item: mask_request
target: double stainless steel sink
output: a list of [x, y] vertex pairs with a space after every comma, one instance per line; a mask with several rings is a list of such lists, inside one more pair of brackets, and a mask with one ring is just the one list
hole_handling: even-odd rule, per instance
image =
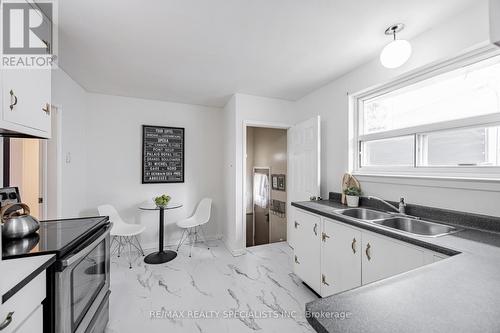
[[454, 227], [447, 225], [426, 221], [416, 218], [404, 215], [400, 216], [394, 216], [394, 214], [386, 213], [375, 210], [363, 208], [349, 208], [347, 209], [339, 210], [335, 213], [348, 217], [366, 222], [368, 222], [387, 228], [394, 229], [398, 231], [422, 236], [437, 237], [460, 231]]
[[374, 210], [362, 208], [348, 208], [350, 209], [346, 209], [336, 212], [339, 213], [345, 216], [351, 217], [357, 219], [368, 221], [377, 220], [388, 218], [392, 217], [391, 216], [390, 214], [381, 212]]

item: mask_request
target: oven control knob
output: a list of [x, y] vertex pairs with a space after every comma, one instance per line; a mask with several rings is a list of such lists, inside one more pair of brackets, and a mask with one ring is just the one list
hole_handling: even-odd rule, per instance
[[16, 198], [17, 200], [17, 194], [15, 192], [11, 192], [10, 194], [9, 192], [9, 199], [15, 200]]
[[0, 193], [1, 199], [2, 200], [7, 200], [8, 196], [7, 193]]

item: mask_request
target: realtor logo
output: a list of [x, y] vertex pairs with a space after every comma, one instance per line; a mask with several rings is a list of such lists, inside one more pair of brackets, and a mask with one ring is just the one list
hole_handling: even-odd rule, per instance
[[52, 55], [54, 46], [53, 41], [54, 3], [50, 1], [31, 3], [20, 1], [12, 0], [10, 1], [2, 1], [1, 9], [2, 11], [2, 66], [11, 68], [26, 67], [32, 68], [39, 67], [47, 68], [51, 66], [54, 59]]

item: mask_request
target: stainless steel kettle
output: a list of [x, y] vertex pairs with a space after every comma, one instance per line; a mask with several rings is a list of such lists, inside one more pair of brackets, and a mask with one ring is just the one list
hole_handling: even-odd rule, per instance
[[[2, 223], [2, 237], [7, 238], [22, 238], [31, 234], [38, 230], [40, 225], [37, 219], [30, 215], [30, 210], [27, 204], [21, 203], [15, 203], [6, 205], [0, 210], [0, 215]], [[18, 212], [22, 209], [22, 213]]]

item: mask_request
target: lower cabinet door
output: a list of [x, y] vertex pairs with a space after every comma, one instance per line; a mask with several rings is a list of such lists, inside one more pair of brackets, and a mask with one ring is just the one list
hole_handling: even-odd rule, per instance
[[320, 294], [321, 254], [321, 240], [320, 236], [321, 232], [321, 219], [319, 216], [305, 212], [300, 210], [296, 210], [295, 215], [295, 227], [294, 267], [294, 271], [297, 276], [311, 288], [319, 294]]
[[328, 219], [324, 219], [322, 239], [322, 257], [321, 296], [324, 297], [347, 290], [361, 286], [361, 258], [362, 244], [361, 231], [355, 229]]
[[363, 232], [362, 267], [362, 283], [365, 284], [408, 271], [424, 265], [424, 251], [378, 235], [368, 232]]
[[35, 311], [30, 314], [28, 318], [17, 327], [12, 333], [43, 333], [43, 306], [39, 305], [35, 310]]

